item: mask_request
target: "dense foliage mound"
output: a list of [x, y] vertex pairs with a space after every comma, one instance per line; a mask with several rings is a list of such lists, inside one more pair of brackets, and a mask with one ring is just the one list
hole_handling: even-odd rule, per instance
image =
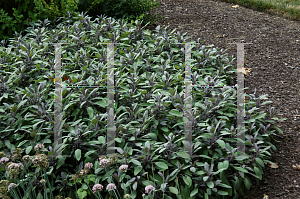
[[[0, 159], [2, 195], [35, 198], [113, 198], [239, 198], [243, 193], [245, 188], [249, 189], [252, 183], [250, 178], [258, 180], [262, 177], [264, 164], [271, 163], [269, 149], [277, 150], [270, 140], [275, 130], [283, 132], [272, 123], [279, 118], [273, 116], [272, 108], [266, 113], [258, 110], [271, 101], [261, 102], [266, 96], [247, 95], [245, 104], [246, 152], [244, 156], [236, 156], [236, 90], [233, 78], [237, 71], [231, 63], [234, 59], [221, 54], [218, 49], [198, 44], [192, 44], [192, 85], [192, 105], [193, 121], [192, 144], [192, 158], [184, 151], [183, 142], [185, 138], [184, 120], [184, 77], [185, 72], [184, 59], [185, 51], [184, 44], [187, 38], [182, 33], [163, 29], [158, 26], [154, 32], [140, 28], [140, 20], [130, 23], [101, 16], [94, 21], [82, 13], [75, 18], [68, 17], [54, 29], [47, 28], [49, 21], [44, 20], [27, 29], [27, 35], [17, 34], [9, 42], [3, 41], [0, 52], [0, 136]], [[54, 101], [55, 47], [54, 43], [67, 43], [71, 45], [62, 45], [62, 70], [63, 84], [74, 88], [62, 88], [63, 117], [62, 122], [63, 142], [60, 146], [63, 154], [71, 157], [50, 157], [54, 150], [60, 150], [53, 144], [54, 112]], [[110, 157], [106, 157], [106, 120], [107, 92], [106, 86], [107, 76], [107, 43], [122, 43], [114, 47], [115, 123], [115, 137], [116, 154]], [[77, 87], [76, 85], [100, 85], [104, 87]], [[270, 130], [271, 124], [274, 129]]]

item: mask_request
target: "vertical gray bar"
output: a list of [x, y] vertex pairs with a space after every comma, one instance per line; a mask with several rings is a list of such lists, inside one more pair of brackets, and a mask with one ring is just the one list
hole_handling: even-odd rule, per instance
[[[54, 148], [58, 145], [56, 144], [61, 145], [62, 143], [62, 126], [61, 128], [62, 120], [62, 116], [63, 118], [62, 111], [62, 101], [61, 82], [61, 45], [60, 43], [56, 43], [55, 46], [55, 103], [54, 112], [55, 116], [54, 131], [54, 144], [55, 142]], [[58, 155], [61, 156], [61, 152], [59, 149]]]
[[186, 140], [184, 141], [185, 149], [185, 150], [190, 156], [192, 158], [192, 115], [191, 111], [192, 107], [191, 99], [192, 101], [191, 91], [192, 87], [191, 86], [192, 83], [191, 78], [191, 45], [190, 43], [186, 43], [185, 46], [185, 105], [184, 114], [185, 112], [184, 120], [185, 124]]
[[107, 156], [109, 157], [115, 153], [115, 143], [114, 139], [115, 137], [114, 118], [114, 43], [108, 43], [107, 50], [107, 56], [108, 54], [107, 63], [108, 67], [107, 70], [107, 90], [108, 94], [107, 117]]
[[244, 72], [245, 74], [244, 65], [244, 44], [253, 44], [251, 43], [228, 43], [231, 44], [237, 44], [237, 155], [245, 155], [245, 130], [243, 120], [244, 122], [244, 115], [245, 111], [244, 106], [244, 101], [245, 97], [244, 90]]
[[244, 145], [245, 137], [244, 132], [244, 130], [245, 132], [243, 120], [244, 122], [244, 95], [245, 97], [244, 90], [244, 44], [242, 43], [238, 43], [237, 46], [237, 96], [237, 151], [238, 155], [244, 155], [245, 149], [245, 143]]

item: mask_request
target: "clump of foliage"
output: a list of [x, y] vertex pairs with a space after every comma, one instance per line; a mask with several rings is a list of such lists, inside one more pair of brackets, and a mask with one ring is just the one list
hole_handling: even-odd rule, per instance
[[0, 33], [0, 40], [5, 39], [12, 37], [15, 31], [19, 32], [23, 31], [28, 27], [30, 22], [36, 22], [39, 20], [43, 20], [47, 18], [50, 20], [52, 20], [58, 17], [66, 16], [66, 12], [69, 11], [74, 14], [74, 12], [77, 8], [78, 0], [67, 0], [55, 1], [55, 2], [47, 0], [2, 0], [0, 3], [0, 28], [1, 26]]
[[[277, 150], [271, 142], [276, 130], [283, 133], [274, 123], [278, 118], [274, 116], [273, 109], [269, 105], [269, 112], [259, 111], [271, 101], [261, 102], [267, 96], [246, 95], [245, 110], [246, 148], [244, 156], [236, 156], [236, 91], [234, 87], [226, 87], [222, 85], [236, 85], [230, 75], [236, 75], [236, 69], [231, 64], [234, 58], [221, 54], [220, 49], [202, 45], [199, 38], [197, 45], [192, 44], [191, 55], [192, 82], [193, 86], [192, 95], [193, 130], [192, 135], [192, 157], [184, 151], [183, 142], [185, 138], [183, 115], [184, 111], [185, 70], [184, 63], [185, 48], [183, 44], [188, 37], [181, 33], [158, 26], [155, 31], [140, 29], [141, 21], [136, 21], [129, 24], [124, 20], [117, 20], [101, 16], [93, 21], [84, 12], [72, 18], [70, 11], [54, 29], [49, 27], [50, 22], [46, 20], [33, 23], [24, 36], [16, 33], [10, 41], [2, 40], [0, 50], [0, 165], [1, 189], [7, 197], [51, 198], [144, 198], [239, 198], [243, 195], [245, 188], [249, 189], [253, 180], [261, 180], [265, 163], [271, 163], [269, 149]], [[116, 154], [107, 158], [106, 124], [107, 92], [106, 88], [108, 59], [107, 45], [102, 43], [122, 43], [114, 47], [115, 123], [115, 138]], [[57, 145], [53, 144], [54, 112], [54, 85], [52, 81], [55, 73], [55, 43], [69, 43], [62, 46], [62, 74], [69, 77], [62, 85], [74, 86], [62, 88], [62, 98], [63, 109], [62, 127], [63, 144]], [[98, 85], [104, 87], [78, 87], [78, 85]], [[61, 150], [63, 157], [50, 156]], [[211, 87], [196, 87], [206, 85]]]
[[90, 16], [96, 16], [101, 14], [105, 14], [108, 17], [112, 17], [116, 19], [124, 19], [129, 21], [134, 20], [139, 20], [139, 21], [143, 20], [142, 24], [140, 25], [144, 25], [150, 22], [149, 25], [152, 25], [157, 21], [163, 17], [155, 18], [157, 14], [153, 16], [149, 15], [148, 11], [156, 8], [159, 6], [159, 2], [158, 2], [151, 0], [99, 0], [99, 2], [95, 3], [93, 3], [87, 10], [88, 4], [82, 4], [82, 8], [80, 11], [90, 10], [86, 13]]
[[154, 22], [151, 15], [144, 13], [147, 11], [151, 10], [153, 6], [158, 7], [158, 3], [154, 4], [148, 0], [123, 1], [117, 0], [110, 1], [106, 0], [44, 0], [0, 0], [0, 41], [12, 37], [15, 31], [20, 32], [31, 26], [31, 22], [33, 23], [39, 20], [49, 19], [55, 23], [50, 26], [55, 27], [56, 19], [60, 17], [66, 17], [66, 13], [70, 11], [72, 17], [83, 11], [87, 11], [89, 15], [95, 18], [101, 14], [117, 18], [122, 18], [128, 20], [143, 19], [143, 23], [148, 22], [152, 25], [157, 19]]

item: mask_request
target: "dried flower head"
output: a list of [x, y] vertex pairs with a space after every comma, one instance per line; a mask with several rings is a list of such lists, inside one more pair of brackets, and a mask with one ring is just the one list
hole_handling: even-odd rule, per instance
[[119, 167], [119, 171], [127, 171], [128, 167], [128, 165], [122, 165]]
[[107, 157], [105, 156], [100, 156], [99, 158], [99, 162], [103, 159], [107, 159]]
[[9, 170], [14, 169], [20, 170], [21, 169], [24, 167], [22, 163], [13, 163], [9, 165], [8, 168]]
[[72, 180], [75, 181], [80, 178], [79, 177], [77, 174], [76, 175], [75, 173], [72, 177]]
[[8, 187], [8, 191], [9, 191], [14, 188], [17, 187], [17, 184], [13, 183], [10, 183]]
[[36, 152], [39, 152], [40, 150], [45, 148], [43, 144], [37, 144], [34, 148]]
[[110, 163], [113, 164], [117, 163], [119, 160], [117, 154], [113, 154], [109, 159], [110, 159]]
[[10, 160], [6, 157], [2, 157], [0, 160], [0, 164], [5, 164]]
[[20, 148], [16, 148], [15, 150], [14, 148], [13, 155], [11, 157], [12, 161], [15, 161], [21, 159], [22, 155], [21, 152], [22, 154], [22, 149]]
[[109, 165], [109, 163], [108, 159], [102, 159], [99, 164], [101, 168], [103, 168]]
[[82, 169], [79, 174], [79, 176], [83, 178], [84, 179], [87, 175], [89, 172], [89, 170], [83, 169]]
[[24, 162], [28, 162], [31, 161], [31, 157], [28, 155], [24, 155], [22, 159]]
[[22, 163], [15, 163], [9, 162], [6, 166], [6, 171], [10, 172], [9, 173], [9, 178], [15, 179], [17, 178], [19, 174], [19, 170], [22, 170], [24, 166], [23, 165]]
[[148, 195], [149, 194], [156, 189], [151, 185], [149, 185], [145, 187], [145, 191]]
[[116, 188], [115, 184], [111, 183], [109, 183], [106, 188], [106, 190], [112, 191], [116, 189]]
[[92, 168], [93, 166], [93, 164], [91, 163], [86, 163], [84, 169], [86, 169], [87, 170]]
[[43, 169], [47, 169], [49, 167], [49, 163], [46, 155], [44, 154], [38, 154], [36, 155], [35, 155], [32, 161], [34, 165], [39, 167]]
[[103, 186], [100, 184], [95, 184], [92, 189], [93, 191], [93, 193], [95, 193], [99, 191], [102, 191], [103, 190]]

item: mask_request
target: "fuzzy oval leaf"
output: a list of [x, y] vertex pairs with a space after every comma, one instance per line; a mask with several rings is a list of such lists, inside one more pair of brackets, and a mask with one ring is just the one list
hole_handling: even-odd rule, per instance
[[93, 116], [94, 111], [92, 107], [88, 107], [87, 110], [90, 120], [91, 118], [92, 120]]
[[254, 167], [255, 174], [259, 177], [260, 181], [262, 178], [262, 177], [260, 169], [258, 167]]
[[138, 161], [134, 159], [131, 159], [131, 162], [136, 165], [141, 166], [141, 163]]
[[228, 185], [223, 183], [220, 183], [217, 185], [222, 187], [231, 189], [232, 187]]
[[165, 132], [169, 132], [169, 129], [166, 127], [162, 127], [161, 130], [163, 130]]
[[190, 177], [188, 176], [183, 176], [183, 179], [186, 184], [190, 187], [192, 185], [192, 181]]
[[135, 166], [134, 172], [134, 176], [138, 176], [136, 175], [141, 171], [143, 167], [141, 166], [137, 166], [136, 168]]
[[213, 188], [214, 187], [214, 183], [210, 181], [210, 182], [207, 183], [207, 185], [209, 188]]
[[156, 162], [155, 165], [161, 169], [159, 170], [167, 170], [168, 169], [168, 165], [163, 162]]
[[258, 157], [255, 159], [258, 164], [263, 167], [264, 167], [264, 164], [262, 160]]
[[181, 117], [184, 115], [178, 111], [179, 110], [173, 109], [170, 111], [169, 110], [169, 114], [173, 115], [177, 117]]
[[247, 189], [248, 191], [250, 188], [250, 182], [249, 181], [246, 177], [244, 178], [243, 179], [245, 186]]
[[29, 154], [31, 151], [33, 147], [31, 146], [29, 146], [27, 147], [25, 152], [27, 153], [25, 154]]
[[75, 152], [75, 156], [78, 162], [81, 158], [81, 149], [77, 149]]
[[174, 187], [169, 187], [170, 192], [174, 193], [174, 194], [178, 195], [178, 189]]
[[137, 188], [137, 182], [134, 182], [133, 187], [134, 190], [138, 189]]
[[181, 151], [177, 153], [178, 156], [184, 158], [190, 158], [190, 155], [186, 152]]
[[235, 169], [242, 172], [247, 173], [248, 173], [248, 170], [241, 167], [234, 167], [234, 169]]
[[198, 188], [196, 188], [191, 192], [190, 197], [192, 197], [198, 193]]
[[220, 195], [228, 195], [228, 192], [219, 190], [216, 192]]
[[222, 140], [217, 140], [216, 142], [218, 143], [221, 148], [225, 148], [225, 142]]

